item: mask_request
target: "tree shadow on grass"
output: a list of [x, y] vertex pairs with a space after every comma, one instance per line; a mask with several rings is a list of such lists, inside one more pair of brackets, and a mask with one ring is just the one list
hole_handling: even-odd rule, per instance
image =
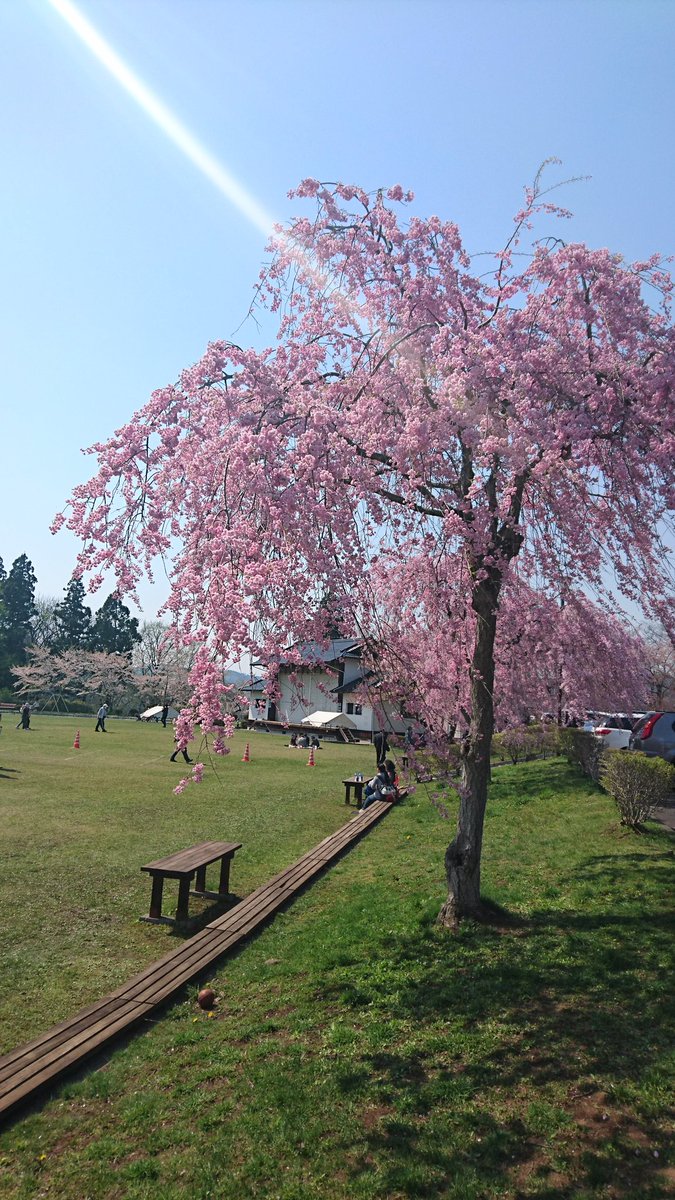
[[[562, 769], [559, 773], [552, 771], [550, 776], [540, 779], [523, 777], [518, 779], [512, 775], [507, 778], [496, 776], [492, 780], [489, 803], [493, 804], [508, 794], [510, 802], [515, 795], [525, 799], [560, 797], [579, 797], [580, 789], [580, 780]], [[605, 794], [599, 786], [586, 777], [583, 782], [586, 786], [588, 797]], [[513, 773], [519, 770], [520, 765], [512, 768]]]
[[[364, 1053], [352, 1069], [363, 1079], [345, 1077], [345, 1095], [362, 1087], [373, 1097], [376, 1122], [363, 1130], [366, 1148], [354, 1170], [359, 1175], [376, 1161], [384, 1195], [459, 1195], [475, 1199], [500, 1193], [560, 1200], [597, 1193], [645, 1198], [671, 1195], [672, 1180], [663, 1173], [663, 1128], [640, 1100], [641, 1088], [658, 1087], [673, 1021], [669, 965], [673, 959], [673, 923], [665, 897], [666, 857], [638, 854], [590, 858], [574, 873], [577, 879], [603, 880], [610, 912], [535, 911], [522, 926], [500, 931], [467, 924], [454, 939], [429, 921], [413, 937], [383, 936], [380, 955], [327, 972], [320, 992], [322, 1000], [332, 999], [419, 1033], [377, 1053]], [[437, 1048], [447, 1031], [448, 1051], [419, 1049], [430, 1029]], [[632, 890], [641, 900], [624, 909], [624, 895]]]

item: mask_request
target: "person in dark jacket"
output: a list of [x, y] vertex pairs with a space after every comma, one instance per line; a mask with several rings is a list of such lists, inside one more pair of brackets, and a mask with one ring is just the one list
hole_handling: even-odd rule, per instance
[[387, 754], [390, 748], [388, 738], [386, 732], [378, 731], [373, 735], [373, 742], [376, 753], [376, 764], [379, 768], [380, 764], [384, 762]]
[[30, 721], [31, 709], [29, 703], [25, 702], [20, 709], [20, 713], [21, 719], [19, 723], [16, 727], [17, 729], [21, 728], [23, 730], [30, 730]]

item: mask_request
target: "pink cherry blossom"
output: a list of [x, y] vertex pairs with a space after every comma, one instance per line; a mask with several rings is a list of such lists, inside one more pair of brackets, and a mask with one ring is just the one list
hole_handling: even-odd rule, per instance
[[[363, 636], [367, 663], [377, 670], [381, 696], [404, 712], [420, 712], [435, 738], [466, 728], [457, 836], [445, 854], [448, 894], [442, 920], [480, 912], [480, 861], [494, 719], [553, 700], [550, 689], [562, 687], [566, 706], [588, 704], [589, 672], [583, 670], [583, 645], [596, 637], [595, 657], [612, 653], [612, 621], [600, 618], [621, 595], [673, 630], [670, 563], [664, 542], [675, 490], [674, 334], [671, 319], [671, 278], [658, 256], [631, 265], [616, 254], [547, 236], [565, 212], [545, 200], [540, 174], [499, 250], [472, 262], [454, 222], [409, 214], [407, 195], [305, 179], [294, 195], [314, 209], [274, 235], [256, 295], [279, 319], [277, 344], [257, 351], [219, 340], [174, 385], [162, 388], [107, 443], [96, 446], [97, 473], [73, 492], [66, 523], [83, 540], [78, 569], [98, 577], [114, 571], [121, 591], [130, 592], [159, 558], [171, 574], [168, 614], [181, 644], [197, 647], [191, 679], [193, 698], [177, 720], [178, 743], [185, 746], [197, 728], [221, 738], [222, 667], [247, 652], [273, 665], [294, 644], [327, 637], [330, 623]], [[602, 668], [618, 699], [627, 680]], [[602, 607], [593, 613], [583, 599], [592, 594]]]

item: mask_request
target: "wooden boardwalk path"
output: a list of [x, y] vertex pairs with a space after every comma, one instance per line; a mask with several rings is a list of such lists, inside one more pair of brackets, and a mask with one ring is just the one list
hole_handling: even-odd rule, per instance
[[376, 802], [248, 896], [228, 912], [105, 997], [27, 1043], [0, 1058], [0, 1116], [30, 1099], [36, 1093], [141, 1020], [262, 925], [309, 882], [353, 844], [392, 807], [389, 802]]

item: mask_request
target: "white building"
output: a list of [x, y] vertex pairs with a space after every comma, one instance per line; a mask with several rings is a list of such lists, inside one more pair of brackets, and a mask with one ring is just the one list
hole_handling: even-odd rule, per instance
[[[278, 694], [276, 700], [265, 696], [265, 674], [252, 678], [251, 685], [241, 690], [250, 694], [249, 720], [252, 724], [269, 727], [299, 725], [316, 711], [346, 715], [361, 734], [369, 737], [383, 725], [382, 718], [365, 699], [369, 687], [373, 690], [377, 685], [372, 672], [363, 668], [361, 657], [361, 642], [356, 639], [333, 639], [325, 649], [317, 643], [308, 643], [292, 648], [299, 655], [300, 663], [279, 661], [276, 690]], [[384, 705], [386, 731], [404, 732], [405, 724], [395, 719], [390, 706]], [[264, 664], [255, 663], [253, 669], [264, 669]]]

